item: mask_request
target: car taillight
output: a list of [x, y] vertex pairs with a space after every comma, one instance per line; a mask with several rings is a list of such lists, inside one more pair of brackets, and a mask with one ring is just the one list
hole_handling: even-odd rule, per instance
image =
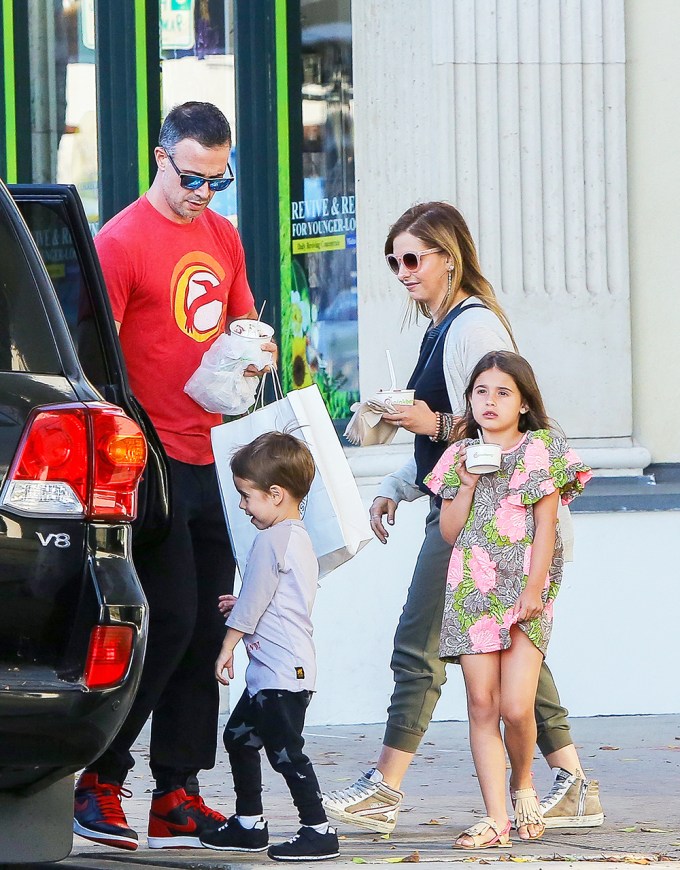
[[137, 424], [115, 406], [100, 404], [80, 404], [39, 409], [30, 421], [8, 480], [2, 503], [23, 513], [31, 514], [84, 516], [89, 519], [133, 519], [136, 513], [137, 486], [146, 462], [147, 448], [144, 436]]
[[129, 626], [100, 626], [95, 627], [91, 633], [83, 679], [85, 686], [91, 689], [101, 689], [113, 687], [121, 683], [127, 672], [132, 654], [133, 636], [133, 628]]
[[111, 518], [122, 517], [135, 518], [137, 486], [146, 462], [147, 450], [146, 440], [137, 424], [116, 408], [105, 408], [92, 413], [94, 450], [94, 460], [89, 517], [94, 518]]

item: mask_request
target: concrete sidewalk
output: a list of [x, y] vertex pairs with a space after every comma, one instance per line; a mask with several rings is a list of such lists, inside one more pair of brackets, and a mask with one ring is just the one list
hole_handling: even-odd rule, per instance
[[[391, 863], [410, 857], [424, 864], [517, 861], [538, 867], [548, 862], [589, 863], [623, 864], [680, 861], [680, 715], [573, 718], [573, 732], [589, 777], [599, 779], [606, 818], [601, 828], [549, 830], [539, 842], [525, 843], [514, 836], [512, 849], [463, 853], [450, 847], [456, 835], [484, 813], [468, 746], [466, 722], [433, 723], [404, 783], [405, 801], [395, 832], [388, 838], [340, 825], [341, 858], [327, 864], [338, 868], [363, 863]], [[148, 771], [148, 736], [146, 731], [136, 748], [137, 763], [128, 783], [134, 796], [123, 803], [130, 823], [140, 834], [140, 849], [133, 853], [104, 848], [75, 836], [72, 856], [55, 866], [77, 870], [120, 868], [243, 868], [255, 865], [274, 866], [264, 852], [251, 856], [196, 850], [150, 850], [146, 848], [146, 825], [152, 785]], [[344, 788], [376, 760], [384, 730], [381, 725], [312, 727], [306, 731], [307, 749], [324, 790]], [[272, 843], [290, 837], [298, 830], [297, 818], [283, 779], [272, 772], [264, 758], [265, 804]], [[233, 795], [227, 759], [220, 749], [216, 768], [201, 775], [201, 790], [208, 803], [228, 815], [233, 812]], [[543, 795], [553, 780], [546, 766], [537, 758], [535, 765], [537, 791]]]

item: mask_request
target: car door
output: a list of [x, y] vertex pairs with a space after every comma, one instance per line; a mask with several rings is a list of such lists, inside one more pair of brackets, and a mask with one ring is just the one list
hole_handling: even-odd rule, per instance
[[33, 184], [29, 185], [7, 185], [37, 244], [55, 288], [85, 375], [106, 400], [122, 407], [141, 427], [147, 439], [149, 450], [149, 459], [139, 488], [138, 516], [133, 526], [135, 543], [159, 541], [167, 534], [170, 518], [170, 501], [168, 463], [164, 449], [147, 414], [131, 392], [121, 349], [90, 227], [75, 185]]

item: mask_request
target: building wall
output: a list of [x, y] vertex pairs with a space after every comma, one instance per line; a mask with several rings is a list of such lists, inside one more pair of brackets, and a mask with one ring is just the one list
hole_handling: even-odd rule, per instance
[[[680, 117], [673, 109], [680, 86], [680, 69], [676, 49], [680, 35], [680, 6], [672, 0], [636, 0], [559, 4], [563, 23], [569, 15], [578, 15], [584, 35], [593, 24], [585, 15], [599, 9], [602, 17], [594, 21], [609, 42], [602, 50], [601, 78], [610, 78], [602, 123], [619, 129], [624, 118], [626, 143], [614, 132], [616, 169], [584, 229], [591, 234], [587, 252], [600, 257], [608, 276], [594, 293], [590, 282], [585, 292], [555, 292], [555, 256], [563, 258], [565, 271], [573, 273], [574, 259], [560, 239], [571, 219], [566, 199], [561, 220], [554, 210], [562, 201], [567, 175], [550, 166], [551, 156], [565, 167], [564, 147], [550, 151], [557, 123], [539, 130], [546, 179], [558, 185], [551, 200], [544, 191], [526, 193], [527, 208], [540, 206], [547, 219], [538, 228], [544, 251], [544, 292], [516, 282], [519, 267], [507, 268], [513, 248], [512, 228], [499, 222], [498, 213], [507, 209], [498, 143], [491, 148], [484, 132], [490, 125], [497, 137], [500, 87], [488, 85], [489, 66], [498, 76], [498, 63], [479, 63], [473, 77], [463, 47], [445, 37], [464, 11], [517, 10], [516, 0], [472, 4], [466, 0], [420, 0], [415, 16], [409, 0], [394, 0], [394, 15], [381, 15], [381, 0], [367, 0], [353, 5], [355, 89], [360, 369], [363, 396], [386, 384], [385, 347], [390, 348], [402, 386], [408, 378], [425, 323], [403, 330], [404, 292], [382, 263], [382, 247], [390, 223], [413, 202], [443, 198], [459, 204], [478, 240], [482, 264], [511, 316], [521, 347], [537, 368], [551, 412], [574, 438], [628, 434], [643, 448], [642, 462], [680, 462], [679, 404], [668, 399], [666, 369], [680, 371], [680, 298], [677, 292], [680, 173], [677, 144], [680, 138]], [[602, 184], [602, 172], [613, 158], [598, 125], [595, 153], [585, 129], [582, 153], [587, 159], [585, 193]], [[565, 85], [573, 75], [585, 83], [589, 68], [587, 47], [581, 46], [579, 72], [562, 46], [561, 86], [565, 104], [573, 98]], [[562, 114], [561, 140], [566, 143], [572, 126], [583, 130], [582, 114], [592, 109], [585, 99]], [[470, 88], [492, 93], [493, 102], [465, 102], [461, 83], [467, 77]], [[554, 65], [542, 63], [540, 75], [547, 81], [556, 75]], [[476, 146], [466, 155], [459, 139], [474, 136]], [[472, 25], [468, 42], [483, 39], [483, 28]], [[405, 15], [411, 23], [408, 41], [399, 29]], [[538, 1], [520, 5], [537, 19]], [[531, 255], [518, 251], [519, 263], [532, 267]], [[627, 142], [627, 177], [619, 173]], [[539, 56], [549, 38], [539, 32]], [[625, 92], [621, 60], [625, 33]], [[621, 470], [636, 463], [610, 462]], [[623, 446], [625, 438], [599, 444]], [[541, 125], [541, 104], [532, 122]], [[609, 247], [603, 256], [602, 227]], [[607, 220], [602, 223], [600, 207], [603, 203]], [[552, 98], [563, 105], [557, 89]]]
[[[572, 716], [680, 712], [680, 685], [677, 679], [677, 646], [672, 616], [665, 617], [674, 583], [667, 542], [680, 535], [680, 512], [574, 515], [575, 561], [566, 566], [564, 581], [555, 606], [555, 627], [547, 658], [563, 701]], [[319, 655], [319, 693], [309, 712], [309, 724], [383, 721], [392, 686], [389, 664], [393, 633], [401, 610], [422, 535], [427, 499], [400, 507], [390, 542], [384, 547], [375, 541], [352, 561], [324, 579], [316, 602], [315, 637]], [[457, 666], [449, 665], [449, 679], [434, 717], [439, 720], [467, 718], [462, 678]], [[345, 622], [337, 619], [340, 611], [346, 613]]]
[[[480, 10], [518, 8], [514, 0], [394, 1], [387, 16], [379, 0], [353, 3], [360, 354], [362, 395], [368, 395], [388, 381], [384, 350], [390, 348], [402, 386], [412, 369], [424, 325], [401, 331], [404, 293], [382, 263], [382, 246], [390, 223], [412, 203], [429, 199], [460, 201], [480, 242], [482, 260], [511, 315], [523, 347], [548, 381], [548, 402], [558, 408], [564, 395], [548, 356], [558, 358], [565, 379], [581, 350], [580, 384], [601, 401], [583, 405], [591, 419], [590, 429], [578, 431], [579, 409], [563, 405], [571, 432], [583, 436], [586, 456], [613, 412], [641, 446], [638, 461], [680, 462], [679, 415], [675, 378], [680, 369], [680, 308], [675, 278], [680, 254], [677, 200], [680, 189], [680, 122], [674, 109], [680, 85], [680, 66], [675, 49], [680, 38], [680, 5], [671, 0], [635, 0], [589, 3], [559, 2], [563, 15], [600, 8], [603, 18], [625, 11], [626, 91], [616, 90], [617, 110], [626, 116], [628, 204], [624, 212], [630, 238], [606, 262], [626, 278], [630, 263], [630, 285], [614, 293], [550, 295], [550, 316], [570, 328], [554, 332], [553, 343], [531, 343], [532, 321], [526, 310], [545, 304], [539, 292], [520, 307], [494, 252], [483, 213], [485, 198], [461, 183], [456, 168], [456, 130], [449, 118], [457, 77], [471, 74], [443, 60], [441, 36], [433, 25], [449, 26], [454, 7]], [[571, 716], [680, 712], [674, 631], [663, 616], [677, 597], [672, 543], [680, 532], [680, 511], [575, 514], [575, 561], [566, 567], [548, 660]], [[315, 618], [319, 666], [318, 694], [309, 710], [308, 724], [384, 721], [392, 685], [389, 663], [393, 636], [422, 538], [427, 501], [401, 505], [387, 547], [373, 542], [353, 560], [325, 579], [318, 595]], [[367, 508], [379, 477], [398, 467], [410, 449], [402, 432], [391, 447], [349, 451]], [[465, 719], [464, 684], [452, 665], [437, 713], [437, 719]], [[619, 179], [619, 191], [608, 190], [608, 217], [626, 201], [626, 179]], [[484, 105], [477, 102], [467, 126], [480, 130], [485, 125]], [[619, 210], [616, 225], [620, 244], [626, 237]], [[473, 159], [484, 162], [488, 155], [477, 150]], [[571, 405], [579, 402], [578, 394], [568, 393]], [[581, 119], [566, 114], [564, 125]], [[589, 329], [578, 330], [579, 316]]]
[[680, 4], [671, 0], [626, 0], [627, 81], [630, 251], [632, 302], [634, 431], [637, 439], [649, 447], [655, 462], [680, 462], [680, 405], [676, 380], [680, 371], [680, 246], [678, 242], [680, 235], [680, 116], [676, 109], [680, 83], [680, 65], [677, 48], [680, 43]]
[[[550, 411], [569, 435], [611, 448], [632, 446], [630, 307], [628, 270], [623, 0], [593, 0], [587, 4], [473, 0], [421, 2], [410, 17], [409, 38], [402, 42], [399, 23], [413, 11], [406, 0], [395, 2], [394, 15], [384, 16], [382, 0], [369, 0], [353, 6], [360, 320], [361, 388], [371, 392], [384, 374], [384, 344], [397, 345], [404, 379], [412, 364], [418, 331], [405, 337], [397, 332], [403, 291], [385, 269], [381, 255], [386, 226], [414, 201], [445, 199], [460, 207], [478, 244], [482, 266], [509, 314], [520, 347], [534, 365]], [[377, 316], [381, 322], [380, 341], [375, 341]]]
[[[680, 684], [677, 678], [677, 639], [672, 601], [677, 600], [676, 569], [670, 558], [670, 542], [680, 537], [680, 512], [574, 514], [575, 561], [566, 566], [563, 584], [555, 605], [555, 624], [547, 659], [562, 698], [572, 717], [600, 715], [680, 712]], [[392, 686], [390, 663], [393, 635], [403, 605], [423, 533], [427, 498], [401, 505], [387, 546], [373, 541], [352, 560], [322, 580], [314, 609], [315, 639], [318, 655], [318, 690], [306, 716], [308, 725], [384, 722]], [[463, 682], [458, 666], [448, 665], [448, 680], [435, 714], [436, 720], [467, 719]], [[245, 654], [240, 644], [232, 697], [238, 697], [243, 689]], [[373, 487], [362, 487], [367, 509], [372, 497]]]

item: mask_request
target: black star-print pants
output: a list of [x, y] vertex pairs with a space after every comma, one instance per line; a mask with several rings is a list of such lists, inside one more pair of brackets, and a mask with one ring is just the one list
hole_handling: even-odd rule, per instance
[[322, 805], [318, 781], [310, 760], [303, 752], [304, 742], [302, 735], [306, 711], [312, 692], [268, 689], [251, 696], [245, 691], [232, 712], [224, 731], [224, 744], [229, 756], [236, 796], [236, 814], [253, 816], [263, 814], [260, 749], [264, 748], [272, 768], [284, 777], [303, 825], [318, 825], [328, 820]]

